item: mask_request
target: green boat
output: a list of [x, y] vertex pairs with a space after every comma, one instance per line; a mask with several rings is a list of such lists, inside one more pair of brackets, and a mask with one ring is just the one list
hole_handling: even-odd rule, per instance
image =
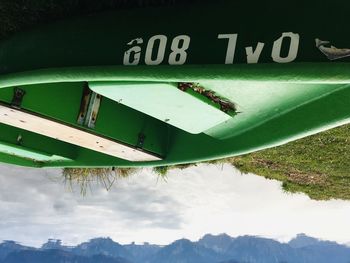
[[279, 145], [350, 122], [350, 29], [346, 26], [350, 4], [343, 1], [324, 3], [312, 1], [282, 3], [275, 1], [226, 1], [206, 1], [198, 5], [190, 3], [172, 7], [121, 10], [98, 14], [57, 22], [14, 35], [0, 44], [0, 162], [35, 167], [108, 167], [161, 166], [204, 161], [244, 154]]

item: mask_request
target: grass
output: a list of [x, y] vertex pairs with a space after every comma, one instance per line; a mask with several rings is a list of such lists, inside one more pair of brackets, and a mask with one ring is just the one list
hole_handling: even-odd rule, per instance
[[269, 149], [243, 156], [233, 158], [229, 161], [241, 171], [245, 173], [255, 173], [269, 179], [275, 179], [283, 182], [282, 186], [285, 191], [294, 193], [299, 192], [307, 194], [310, 198], [318, 200], [341, 199], [350, 200], [350, 126], [346, 125], [341, 127], [318, 134], [278, 147]]
[[77, 186], [80, 191], [81, 195], [85, 196], [87, 194], [88, 190], [92, 191], [92, 185], [95, 183], [103, 186], [107, 191], [110, 190], [114, 183], [119, 179], [128, 177], [133, 174], [137, 171], [137, 169], [131, 168], [65, 168], [62, 173], [64, 180], [65, 184], [69, 186], [72, 191]]
[[[350, 174], [349, 170], [350, 152], [349, 138], [350, 126], [344, 126], [326, 132], [293, 142], [286, 145], [243, 156], [217, 161], [231, 163], [243, 172], [255, 173], [270, 179], [276, 179], [282, 181], [283, 189], [288, 192], [302, 192], [317, 200], [326, 200], [334, 198], [350, 200]], [[132, 7], [137, 8], [153, 5], [166, 5], [184, 2], [201, 2], [199, 0], [78, 0], [0, 0], [0, 40], [5, 38], [19, 31], [50, 21], [99, 11]], [[112, 168], [96, 169], [86, 169], [64, 169], [63, 175], [67, 183], [71, 185], [77, 183], [80, 187], [82, 194], [85, 194], [92, 181], [104, 185], [108, 190], [118, 178], [126, 177], [134, 172], [121, 169], [113, 170]], [[158, 167], [153, 170], [162, 177], [166, 178], [167, 171], [174, 167]], [[184, 169], [190, 165], [182, 165], [175, 168]]]

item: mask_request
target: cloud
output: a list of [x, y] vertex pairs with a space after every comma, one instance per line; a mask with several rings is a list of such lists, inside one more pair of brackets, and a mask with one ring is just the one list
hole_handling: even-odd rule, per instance
[[156, 176], [148, 174], [139, 174], [136, 178], [126, 179], [117, 184], [111, 192], [106, 192], [102, 187], [96, 186], [91, 194], [85, 197], [80, 196], [79, 193], [72, 193], [62, 183], [59, 169], [51, 169], [45, 170], [22, 168], [2, 165], [0, 175], [0, 239], [15, 239], [38, 246], [49, 237], [59, 237], [65, 240], [72, 241], [78, 237], [89, 238], [99, 235], [107, 236], [120, 229], [128, 229], [132, 227], [135, 231], [138, 229], [155, 228], [178, 229], [181, 225], [182, 219], [177, 211], [181, 209], [181, 205], [172, 198], [157, 191]]

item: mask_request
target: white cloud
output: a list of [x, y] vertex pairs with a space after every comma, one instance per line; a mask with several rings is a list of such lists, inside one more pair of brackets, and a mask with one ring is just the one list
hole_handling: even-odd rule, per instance
[[130, 178], [120, 181], [108, 192], [99, 187], [93, 188], [93, 193], [83, 197], [76, 193], [71, 193], [62, 183], [59, 169], [30, 169], [1, 165], [0, 170], [0, 240], [11, 239], [31, 245], [39, 246], [49, 238], [60, 238], [67, 244], [75, 244], [97, 236], [110, 236], [116, 241], [123, 243], [147, 241], [160, 244], [166, 244], [183, 237], [196, 240], [206, 233], [227, 233], [233, 236], [248, 234], [272, 237], [285, 241], [301, 232], [320, 238], [345, 242], [350, 239], [350, 231], [348, 224], [350, 217], [350, 203], [343, 201], [318, 202], [310, 200], [307, 196], [300, 194], [293, 195], [283, 193], [279, 182], [252, 175], [242, 175], [235, 169], [229, 166], [201, 165], [187, 169], [170, 171], [167, 182], [159, 178], [148, 169], [144, 169]]

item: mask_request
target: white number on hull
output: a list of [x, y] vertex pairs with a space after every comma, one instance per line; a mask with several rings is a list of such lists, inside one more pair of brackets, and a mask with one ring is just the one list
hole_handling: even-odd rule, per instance
[[172, 42], [171, 48], [172, 52], [171, 52], [169, 57], [169, 61], [168, 61], [170, 65], [181, 65], [185, 64], [187, 57], [187, 52], [186, 52], [189, 47], [190, 43], [190, 37], [186, 35], [181, 35], [176, 37], [175, 37]]

